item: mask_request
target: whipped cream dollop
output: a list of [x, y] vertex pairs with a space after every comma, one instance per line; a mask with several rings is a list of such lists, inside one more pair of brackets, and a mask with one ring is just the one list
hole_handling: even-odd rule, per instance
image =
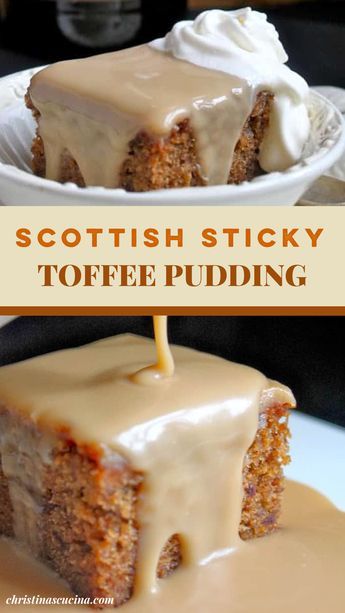
[[268, 172], [285, 170], [299, 160], [310, 131], [310, 123], [307, 107], [309, 89], [305, 80], [286, 65], [288, 57], [280, 41], [275, 27], [267, 21], [267, 15], [247, 8], [232, 11], [212, 10], [203, 12], [193, 21], [181, 21], [163, 38], [154, 41], [149, 45], [159, 51], [172, 54], [175, 58], [189, 62], [208, 69], [219, 71], [235, 76], [247, 81], [257, 92], [267, 90], [274, 94], [274, 100], [270, 123], [261, 147], [259, 161], [262, 169]]

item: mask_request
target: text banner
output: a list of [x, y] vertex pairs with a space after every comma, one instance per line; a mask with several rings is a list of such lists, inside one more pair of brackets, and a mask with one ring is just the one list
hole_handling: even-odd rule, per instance
[[345, 259], [345, 208], [335, 207], [305, 208], [265, 207], [144, 207], [87, 207], [20, 207], [0, 209], [1, 220], [0, 235], [2, 254], [0, 270], [1, 294], [0, 310], [11, 312], [21, 307], [89, 309], [95, 307], [124, 309], [128, 308], [226, 308], [231, 307], [270, 308], [345, 307], [345, 288], [343, 268]]

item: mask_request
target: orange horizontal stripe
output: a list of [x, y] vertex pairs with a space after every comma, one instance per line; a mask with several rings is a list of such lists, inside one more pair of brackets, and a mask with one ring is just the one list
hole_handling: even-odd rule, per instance
[[141, 316], [148, 315], [189, 315], [193, 316], [200, 315], [221, 315], [244, 316], [319, 316], [327, 315], [332, 316], [345, 316], [345, 307], [318, 306], [302, 307], [291, 307], [285, 306], [273, 307], [260, 306], [243, 307], [239, 306], [233, 307], [192, 307], [188, 306], [172, 307], [157, 306], [155, 307], [135, 307], [131, 306], [115, 307], [86, 307], [82, 306], [64, 307], [53, 307], [55, 306], [37, 307], [10, 306], [6, 307], [0, 307], [0, 315], [45, 316], [84, 315], [93, 316], [137, 315]]

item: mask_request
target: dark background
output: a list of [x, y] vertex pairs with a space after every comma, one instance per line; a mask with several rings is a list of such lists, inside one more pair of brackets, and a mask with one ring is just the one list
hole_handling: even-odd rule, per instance
[[[270, 19], [277, 27], [290, 57], [290, 66], [302, 74], [313, 85], [327, 84], [345, 87], [345, 2], [341, 0], [328, 0], [324, 2], [302, 2], [298, 4], [273, 8], [264, 7]], [[54, 2], [41, 0], [11, 0], [12, 9], [8, 18], [0, 27], [0, 76], [29, 67], [61, 59], [93, 54], [93, 50], [77, 47], [67, 42], [59, 32], [56, 25]], [[185, 0], [144, 0], [146, 7], [145, 23], [136, 42], [148, 41], [154, 37], [165, 33], [176, 19], [195, 16], [197, 11], [183, 10], [180, 5]]]
[[[222, 356], [228, 359], [250, 365], [264, 372], [269, 378], [276, 379], [292, 388], [296, 396], [300, 410], [345, 427], [345, 318], [337, 317], [194, 317], [169, 317], [169, 328], [171, 341]], [[128, 317], [22, 317], [0, 330], [0, 365], [16, 361], [61, 348], [76, 346], [118, 333], [129, 332], [152, 336], [152, 322], [150, 317]]]

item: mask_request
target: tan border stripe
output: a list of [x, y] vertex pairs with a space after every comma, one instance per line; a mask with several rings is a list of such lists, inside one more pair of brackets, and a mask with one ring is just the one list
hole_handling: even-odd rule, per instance
[[87, 315], [91, 316], [136, 315], [204, 315], [263, 316], [269, 316], [273, 315], [280, 316], [321, 316], [325, 315], [336, 316], [345, 316], [345, 307], [330, 307], [326, 306], [320, 307], [221, 307], [163, 307], [125, 307], [31, 307], [9, 306], [7, 307], [0, 307], [0, 315], [11, 315], [34, 316], [45, 315], [49, 316]]

